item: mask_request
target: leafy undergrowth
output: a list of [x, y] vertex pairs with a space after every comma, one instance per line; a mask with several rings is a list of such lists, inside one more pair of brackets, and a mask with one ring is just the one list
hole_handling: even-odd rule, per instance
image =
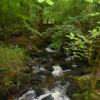
[[98, 80], [97, 83], [96, 87], [97, 85], [95, 92], [96, 93], [91, 93], [91, 82], [90, 84], [91, 80], [91, 74], [86, 74], [88, 75], [79, 76], [74, 78], [76, 81], [76, 83], [75, 83], [78, 88], [79, 88], [80, 92], [72, 94], [72, 96], [73, 100], [99, 100], [100, 94], [100, 89], [99, 91], [100, 88], [99, 83], [100, 83]]
[[[2, 97], [6, 97], [7, 94], [9, 94], [11, 87], [13, 91], [16, 91], [16, 89], [20, 87], [21, 80], [23, 79], [23, 74], [24, 76], [23, 72], [26, 68], [25, 65], [26, 67], [25, 63], [26, 59], [27, 58], [25, 54], [25, 50], [21, 48], [17, 47], [10, 46], [6, 46], [2, 45], [4, 46], [0, 46], [0, 97], [2, 100]], [[25, 77], [24, 80], [25, 82]], [[15, 90], [13, 90], [14, 88]]]

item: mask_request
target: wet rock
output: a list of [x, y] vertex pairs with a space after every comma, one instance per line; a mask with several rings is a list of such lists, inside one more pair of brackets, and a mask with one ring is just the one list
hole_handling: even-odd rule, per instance
[[47, 94], [45, 94], [40, 96], [38, 99], [39, 100], [54, 100], [51, 93]]
[[17, 87], [15, 84], [12, 84], [9, 88], [10, 95], [11, 94], [16, 94], [18, 92]]
[[66, 94], [70, 96], [71, 98], [74, 93], [79, 93], [80, 91], [80, 89], [76, 86], [72, 84], [71, 84], [67, 87], [66, 92]]
[[53, 67], [51, 66], [45, 66], [44, 68], [49, 71], [52, 72], [53, 71]]
[[35, 70], [35, 74], [39, 75], [48, 76], [46, 75], [51, 75], [51, 72], [42, 67], [39, 68], [38, 68]]
[[[35, 91], [31, 90], [26, 93], [24, 95], [22, 95], [22, 97], [18, 98], [18, 100], [35, 100], [36, 95], [35, 95]], [[16, 100], [17, 100], [17, 99]]]
[[41, 59], [41, 64], [51, 63], [52, 61], [52, 59], [47, 57]]
[[71, 68], [71, 64], [67, 63], [69, 62], [65, 62], [61, 64], [60, 65], [63, 70], [66, 70]]
[[46, 58], [45, 55], [42, 57], [43, 56], [34, 58], [37, 63], [38, 61], [38, 64], [43, 64], [41, 65], [45, 64], [49, 64], [48, 63], [50, 64], [52, 62], [52, 58], [51, 58], [46, 55]]
[[67, 86], [71, 83], [64, 81], [62, 81], [58, 83], [62, 86], [67, 85]]
[[41, 75], [45, 75], [43, 76], [51, 75], [51, 72], [50, 72], [46, 70], [41, 70], [36, 74]]
[[31, 78], [31, 82], [33, 85], [37, 85], [41, 83], [42, 83], [43, 79], [41, 77], [37, 77], [35, 78]]
[[65, 61], [70, 61], [74, 60], [75, 57], [74, 56], [70, 56], [70, 57], [65, 58]]
[[51, 94], [47, 96], [42, 99], [43, 100], [54, 100], [54, 99]]
[[39, 97], [39, 96], [44, 94], [44, 89], [38, 88], [40, 89], [36, 89], [35, 92], [37, 97]]

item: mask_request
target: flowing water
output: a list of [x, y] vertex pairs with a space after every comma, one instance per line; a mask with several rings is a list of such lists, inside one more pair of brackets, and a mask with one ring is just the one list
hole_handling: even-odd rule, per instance
[[36, 95], [35, 91], [31, 89], [26, 93], [20, 97], [15, 100], [70, 100], [70, 99], [66, 94], [66, 88], [68, 87], [69, 83], [70, 82], [66, 82], [62, 84], [62, 82], [58, 81], [56, 83], [56, 87], [55, 85], [54, 89], [49, 90], [49, 89], [44, 88], [44, 91], [43, 92], [45, 93], [39, 96]]
[[[70, 83], [65, 81], [61, 82], [63, 81], [59, 80], [61, 81], [57, 80], [52, 84], [55, 84], [53, 88], [52, 89], [44, 88], [42, 89], [42, 93], [39, 95], [38, 96], [36, 90], [31, 89], [33, 88], [30, 89], [24, 94], [20, 97], [14, 100], [70, 100], [70, 99], [66, 94], [66, 90]], [[56, 78], [59, 77], [63, 76], [64, 71], [62, 69], [59, 65], [54, 65], [52, 66], [53, 70], [51, 73], [52, 77]], [[32, 68], [34, 69], [33, 73], [38, 74], [40, 75], [38, 76], [43, 76], [48, 75], [43, 73], [49, 73], [45, 68], [37, 66], [36, 66]]]
[[[65, 73], [70, 73], [72, 70], [65, 67], [64, 68], [60, 66], [60, 63], [58, 60], [59, 63], [55, 63], [52, 65], [53, 60], [51, 60], [53, 59], [49, 57], [49, 61], [48, 59], [44, 57], [45, 58], [41, 57], [43, 58], [36, 58], [37, 61], [38, 59], [38, 63], [36, 65], [32, 66], [33, 72], [32, 70], [33, 74], [34, 77], [34, 73], [37, 77], [38, 75], [38, 78], [34, 81], [37, 81], [38, 80], [39, 77], [41, 80], [42, 80], [42, 84], [45, 84], [43, 85], [45, 86], [41, 85], [41, 82], [39, 81], [39, 86], [40, 85], [42, 86], [40, 87], [39, 87], [39, 91], [37, 91], [38, 90], [32, 88], [27, 91], [26, 92], [26, 93], [19, 97], [14, 100], [70, 100], [69, 96], [65, 93], [67, 92], [68, 94], [68, 87], [70, 87], [70, 82], [66, 82], [68, 81], [64, 79], [63, 81], [63, 77]], [[74, 69], [75, 68], [77, 68], [77, 64], [73, 64], [72, 60], [74, 59], [73, 56], [69, 57], [68, 57], [62, 61], [68, 62], [68, 66], [70, 63], [70, 66]], [[50, 85], [53, 84], [53, 87], [48, 85], [47, 85], [50, 77], [53, 79], [53, 82], [50, 83]], [[48, 48], [46, 48], [46, 51], [51, 52], [56, 52]], [[40, 93], [38, 92], [42, 90], [42, 92], [40, 92]], [[39, 62], [42, 60], [42, 63]], [[70, 61], [72, 64], [71, 66]], [[38, 85], [36, 86], [37, 88], [38, 86]], [[44, 81], [47, 80], [46, 82]], [[49, 77], [47, 76], [51, 76]], [[36, 82], [37, 84], [38, 82]]]

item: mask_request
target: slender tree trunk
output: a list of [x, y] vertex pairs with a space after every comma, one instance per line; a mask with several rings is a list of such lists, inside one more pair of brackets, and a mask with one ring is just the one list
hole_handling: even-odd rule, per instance
[[89, 58], [89, 62], [93, 68], [92, 70], [91, 81], [91, 93], [93, 93], [94, 95], [96, 86], [97, 76], [97, 70], [100, 66], [100, 44], [99, 46], [100, 42], [100, 38], [98, 38], [100, 37], [96, 38], [94, 45], [93, 43], [94, 46], [90, 49], [93, 49], [91, 53], [91, 56]]
[[38, 24], [38, 29], [41, 33], [43, 29], [43, 11], [44, 9], [41, 5], [41, 8], [38, 12], [39, 23]]
[[95, 91], [96, 85], [96, 81], [97, 71], [97, 67], [95, 66], [94, 65], [93, 70], [91, 78], [91, 93], [94, 93]]

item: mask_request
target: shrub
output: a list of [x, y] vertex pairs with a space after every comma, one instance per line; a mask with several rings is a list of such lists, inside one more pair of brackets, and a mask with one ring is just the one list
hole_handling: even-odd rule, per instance
[[76, 27], [72, 25], [68, 25], [64, 24], [64, 25], [57, 26], [51, 29], [51, 33], [48, 34], [51, 34], [51, 44], [49, 46], [54, 49], [57, 50], [61, 51], [59, 52], [62, 53], [62, 50], [64, 54], [69, 54], [74, 55], [80, 57], [84, 57], [86, 52], [85, 52], [88, 46], [91, 41], [88, 40], [88, 36], [87, 38], [86, 36], [82, 34], [81, 30], [77, 29]]
[[18, 47], [14, 47], [0, 46], [0, 79], [1, 77], [0, 82], [2, 85], [2, 86], [6, 87], [7, 85], [7, 87], [13, 83], [13, 81], [12, 80], [17, 77], [17, 75], [22, 71], [20, 70], [24, 69], [25, 57], [24, 50]]
[[52, 42], [51, 41], [50, 47], [54, 49], [59, 49], [60, 47], [64, 47], [61, 45], [65, 45], [65, 42], [70, 42], [66, 37], [66, 35], [68, 35], [72, 32], [76, 34], [77, 33], [81, 34], [80, 33], [82, 32], [74, 27], [76, 26], [70, 25], [59, 25], [57, 26], [56, 26], [50, 30], [52, 32], [49, 34], [52, 34], [51, 38]]

